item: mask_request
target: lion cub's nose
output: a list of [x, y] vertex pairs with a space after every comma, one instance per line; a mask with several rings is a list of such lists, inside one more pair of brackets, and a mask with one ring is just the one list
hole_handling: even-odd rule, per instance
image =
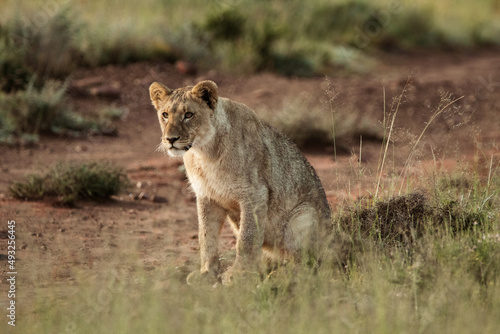
[[166, 139], [168, 140], [166, 141], [170, 142], [171, 146], [172, 145], [181, 137], [170, 137]]

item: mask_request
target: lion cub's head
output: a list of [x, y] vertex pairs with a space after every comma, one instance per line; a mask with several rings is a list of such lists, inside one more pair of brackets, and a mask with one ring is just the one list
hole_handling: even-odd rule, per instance
[[168, 152], [169, 155], [180, 157], [191, 148], [201, 148], [214, 136], [215, 132], [212, 122], [212, 117], [218, 101], [218, 89], [216, 84], [211, 81], [201, 81], [193, 87], [186, 87], [173, 90], [156, 81], [150, 86], [149, 90], [152, 103], [157, 110], [159, 122], [162, 130], [162, 142], [158, 150]]

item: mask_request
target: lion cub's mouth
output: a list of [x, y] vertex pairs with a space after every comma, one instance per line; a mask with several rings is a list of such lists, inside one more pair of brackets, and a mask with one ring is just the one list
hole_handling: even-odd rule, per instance
[[170, 145], [170, 148], [169, 146], [168, 150], [181, 151], [187, 151], [193, 146], [191, 145], [193, 144], [189, 143], [183, 147], [180, 148], [174, 145]]
[[158, 145], [157, 151], [161, 152], [166, 153], [173, 156], [181, 156], [190, 149], [192, 148], [192, 143], [189, 143], [182, 147], [177, 147], [174, 143], [174, 145], [161, 142], [159, 146]]

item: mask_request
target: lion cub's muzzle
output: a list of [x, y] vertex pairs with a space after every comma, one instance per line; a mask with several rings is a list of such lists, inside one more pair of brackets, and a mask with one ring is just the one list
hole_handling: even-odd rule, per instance
[[167, 140], [163, 140], [162, 143], [162, 148], [161, 150], [167, 153], [172, 156], [181, 156], [186, 152], [192, 147], [192, 143], [190, 142], [182, 142], [178, 141], [178, 138], [173, 139], [171, 138], [167, 138]]

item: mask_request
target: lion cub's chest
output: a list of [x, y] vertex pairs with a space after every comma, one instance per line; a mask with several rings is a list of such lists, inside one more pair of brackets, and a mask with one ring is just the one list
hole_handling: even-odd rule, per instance
[[237, 193], [238, 181], [233, 179], [232, 175], [224, 171], [219, 164], [204, 161], [195, 157], [185, 157], [184, 161], [186, 169], [191, 186], [197, 197], [209, 197], [227, 208], [235, 207], [235, 202], [238, 202]]

